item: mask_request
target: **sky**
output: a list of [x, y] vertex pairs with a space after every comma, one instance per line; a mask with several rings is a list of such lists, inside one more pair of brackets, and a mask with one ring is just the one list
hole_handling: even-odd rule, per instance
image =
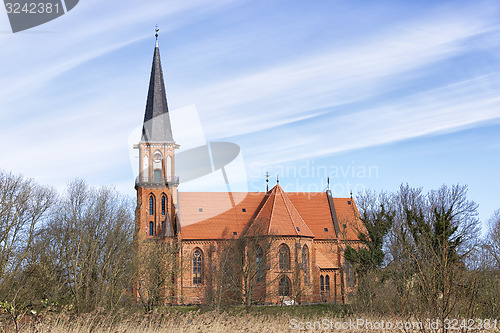
[[[146, 2], [82, 0], [74, 9], [55, 20], [22, 32], [12, 33], [5, 9], [0, 9], [0, 141], [0, 169], [17, 173], [63, 190], [72, 179], [83, 178], [91, 185], [112, 185], [126, 195], [134, 196], [134, 171], [138, 162], [131, 149], [143, 120], [155, 41], [154, 30], [156, 23], [160, 29], [159, 43], [174, 137], [184, 149], [208, 142], [224, 141], [238, 144], [241, 150], [233, 168], [233, 176], [247, 191], [266, 191], [265, 172], [271, 174], [270, 186], [274, 186], [278, 175], [281, 186], [288, 191], [325, 191], [328, 177], [334, 197], [347, 197], [367, 190], [396, 191], [402, 183], [428, 191], [444, 185], [468, 185], [468, 198], [479, 204], [479, 217], [484, 224], [500, 205], [498, 191], [500, 184], [500, 2], [484, 0], [470, 1], [330, 1], [152, 0]], [[213, 190], [211, 182], [200, 180], [183, 190]]]

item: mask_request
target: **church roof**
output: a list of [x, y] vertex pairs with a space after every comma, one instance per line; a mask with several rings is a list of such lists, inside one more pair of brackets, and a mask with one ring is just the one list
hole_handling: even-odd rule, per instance
[[281, 187], [282, 186], [276, 185], [266, 196], [263, 204], [255, 219], [257, 223], [263, 223], [266, 227], [268, 234], [272, 235], [289, 236], [296, 236], [315, 237], [296, 209]]
[[[339, 239], [346, 240], [351, 240], [358, 239], [360, 233], [367, 233], [366, 229], [359, 216], [358, 210], [355, 202], [352, 197], [350, 198], [333, 198], [337, 220], [339, 225], [340, 232]], [[356, 212], [356, 218], [353, 219], [353, 212]]]
[[[274, 235], [312, 237], [316, 239], [333, 240], [337, 238], [326, 192], [297, 192], [285, 193], [282, 188], [277, 186], [267, 193], [259, 192], [179, 192], [179, 208], [181, 228], [181, 237], [186, 240], [215, 239], [237, 237], [243, 233], [248, 225], [259, 217], [263, 220]], [[332, 198], [336, 208], [336, 217], [341, 225], [347, 224], [346, 232], [340, 235], [340, 239], [358, 240], [358, 230], [362, 230], [362, 225], [355, 206], [351, 198]]]
[[179, 192], [179, 211], [181, 227], [181, 235], [183, 239], [213, 239], [237, 237], [240, 235], [251, 220], [261, 203], [265, 193], [223, 192]]
[[156, 41], [152, 65], [149, 87], [145, 112], [141, 142], [174, 142], [171, 128], [163, 76], [160, 58], [160, 53], [158, 45], [158, 41]]

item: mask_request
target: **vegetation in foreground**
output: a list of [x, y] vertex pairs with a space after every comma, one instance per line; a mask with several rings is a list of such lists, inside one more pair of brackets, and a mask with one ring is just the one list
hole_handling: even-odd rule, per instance
[[[284, 307], [276, 306], [254, 306], [248, 312], [244, 306], [228, 306], [221, 310], [216, 310], [211, 307], [197, 307], [193, 306], [157, 308], [147, 313], [139, 309], [122, 309], [112, 314], [98, 311], [79, 315], [63, 309], [60, 313], [54, 308], [35, 314], [29, 313], [18, 322], [19, 332], [31, 332], [35, 333], [58, 332], [78, 333], [85, 332], [144, 332], [148, 333], [159, 332], [283, 332], [306, 331], [356, 332], [360, 333], [377, 331], [392, 332], [430, 332], [441, 331], [445, 324], [455, 328], [449, 331], [465, 332], [469, 330], [462, 325], [474, 326], [473, 332], [498, 332], [500, 323], [494, 320], [485, 320], [472, 322], [441, 323], [409, 317], [388, 315], [354, 315], [350, 305], [321, 304], [317, 305], [300, 305]], [[16, 332], [15, 328], [4, 321], [0, 327], [0, 332]]]
[[[491, 218], [487, 238], [479, 238], [480, 222], [477, 218], [477, 204], [468, 199], [466, 186], [444, 186], [426, 194], [420, 189], [403, 185], [396, 193], [367, 193], [356, 198], [361, 217], [369, 233], [364, 239], [365, 247], [355, 249], [344, 243], [345, 256], [358, 289], [356, 294], [348, 295], [350, 305], [338, 307], [326, 305], [279, 307], [260, 307], [250, 303], [244, 308], [236, 306], [228, 307], [220, 297], [207, 308], [176, 307], [164, 308], [158, 306], [165, 301], [160, 293], [149, 292], [140, 311], [131, 298], [131, 287], [136, 279], [133, 248], [134, 202], [108, 187], [94, 188], [79, 179], [70, 183], [67, 192], [61, 196], [48, 186], [41, 186], [32, 180], [0, 170], [0, 327], [5, 331], [60, 332], [122, 332], [171, 330], [188, 332], [213, 331], [291, 331], [290, 320], [313, 322], [327, 318], [334, 319], [342, 318], [399, 321], [457, 318], [466, 319], [483, 318], [500, 319], [500, 209]], [[158, 288], [164, 288], [165, 274], [161, 272], [154, 281]], [[471, 331], [466, 326], [460, 331]]]

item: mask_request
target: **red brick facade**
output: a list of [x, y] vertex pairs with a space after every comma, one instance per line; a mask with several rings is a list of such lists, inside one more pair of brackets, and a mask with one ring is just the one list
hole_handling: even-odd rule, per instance
[[[224, 289], [222, 274], [222, 263], [230, 251], [225, 250], [231, 244], [255, 237], [248, 232], [257, 225], [261, 228], [260, 235], [270, 244], [264, 253], [246, 250], [241, 267], [235, 262], [224, 262], [226, 266], [240, 272], [254, 264], [256, 271], [250, 280], [238, 275], [237, 281], [250, 285], [254, 293], [252, 301], [267, 304], [276, 304], [282, 302], [344, 302], [352, 285], [346, 278], [347, 268], [342, 255], [346, 244], [359, 245], [358, 234], [365, 231], [360, 219], [354, 200], [350, 198], [332, 198], [330, 191], [318, 193], [287, 193], [278, 185], [266, 193], [223, 193], [197, 192], [177, 193], [178, 180], [175, 176], [175, 149], [179, 147], [173, 140], [169, 120], [158, 48], [156, 44], [141, 142], [136, 147], [139, 151], [139, 175], [136, 180], [137, 199], [135, 236], [134, 240], [138, 256], [163, 244], [174, 250], [158, 267], [168, 276], [163, 283], [165, 290], [161, 292], [166, 303], [183, 304], [199, 304], [213, 301], [213, 293]], [[225, 301], [242, 302], [245, 297], [234, 288], [224, 293]], [[145, 271], [140, 275], [146, 278], [149, 273]]]

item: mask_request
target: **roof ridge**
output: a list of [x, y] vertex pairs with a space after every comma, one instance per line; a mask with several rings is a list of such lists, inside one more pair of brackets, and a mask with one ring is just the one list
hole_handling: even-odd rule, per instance
[[298, 233], [297, 227], [293, 220], [293, 216], [292, 218], [291, 213], [284, 196], [286, 195], [280, 186], [281, 191], [281, 195], [284, 203], [285, 205], [286, 210], [287, 208], [288, 216], [289, 216], [293, 226], [294, 226], [294, 231], [299, 237], [299, 231]]
[[300, 235], [297, 229], [297, 226], [294, 221], [287, 203], [287, 200], [285, 200], [285, 196], [287, 198], [295, 212], [306, 227], [309, 232], [314, 235], [307, 224], [304, 220], [291, 201], [288, 197], [286, 193], [282, 189], [282, 194], [284, 203], [289, 215], [293, 225], [294, 225], [296, 233], [300, 236]]
[[271, 232], [271, 227], [274, 211], [276, 200], [276, 191], [271, 190], [271, 195], [269, 196], [274, 196], [272, 203], [271, 212], [269, 219], [269, 223], [268, 234], [272, 233]]

